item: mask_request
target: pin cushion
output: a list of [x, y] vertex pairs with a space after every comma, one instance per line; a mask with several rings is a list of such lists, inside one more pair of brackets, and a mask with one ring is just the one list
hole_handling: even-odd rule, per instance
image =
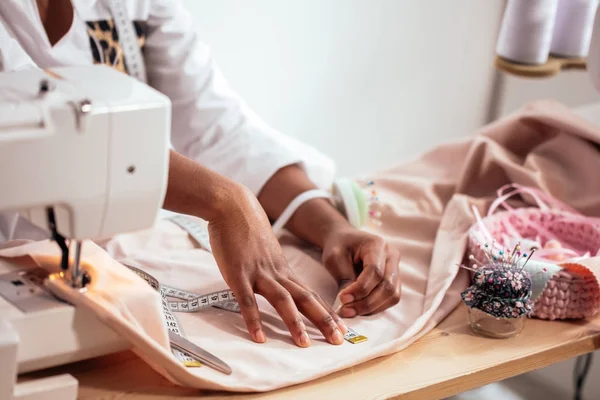
[[526, 273], [511, 269], [501, 265], [495, 265], [482, 268], [475, 273], [472, 285], [462, 293], [462, 298], [466, 305], [471, 308], [476, 308], [486, 313], [498, 318], [517, 318], [528, 314], [532, 311], [531, 290], [531, 281]]
[[471, 267], [465, 265], [461, 266], [474, 272], [472, 284], [461, 295], [463, 302], [469, 307], [469, 321], [472, 329], [475, 333], [498, 338], [507, 338], [520, 333], [523, 328], [524, 318], [531, 313], [533, 306], [531, 297], [532, 291], [532, 283], [529, 273], [524, 269], [532, 254], [522, 253], [520, 245], [516, 245], [513, 250], [508, 252], [501, 250], [494, 253], [494, 245], [486, 244], [481, 246], [485, 261], [480, 260], [474, 255], [470, 255], [469, 259], [473, 263]]

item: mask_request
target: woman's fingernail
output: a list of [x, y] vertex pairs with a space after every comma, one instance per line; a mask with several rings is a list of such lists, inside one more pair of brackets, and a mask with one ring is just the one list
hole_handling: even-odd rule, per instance
[[338, 325], [340, 326], [340, 328], [344, 334], [348, 332], [348, 329], [346, 325], [341, 321], [340, 322]]
[[343, 341], [343, 337], [340, 331], [336, 329], [333, 334], [332, 337], [334, 344], [341, 344]]
[[357, 314], [356, 310], [353, 308], [342, 308], [342, 316], [347, 318], [351, 318], [356, 316]]
[[344, 304], [346, 304], [354, 301], [355, 299], [353, 295], [349, 294], [345, 294], [340, 296], [340, 301]]
[[262, 330], [258, 330], [255, 335], [256, 339], [258, 342], [262, 343], [266, 342], [266, 337], [263, 331]]
[[300, 342], [302, 346], [306, 347], [310, 346], [311, 343], [308, 334], [305, 332], [303, 332], [300, 336]]

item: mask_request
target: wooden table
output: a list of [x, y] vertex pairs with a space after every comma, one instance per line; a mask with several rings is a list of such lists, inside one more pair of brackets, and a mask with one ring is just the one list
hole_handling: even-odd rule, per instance
[[[522, 334], [515, 338], [500, 340], [481, 338], [472, 335], [466, 321], [466, 309], [462, 304], [434, 330], [404, 351], [342, 371], [312, 382], [264, 394], [236, 395], [240, 399], [318, 399], [341, 398], [345, 400], [398, 398], [405, 399], [440, 399], [478, 387], [550, 365], [600, 348], [600, 315], [588, 321], [562, 322], [527, 320]], [[213, 400], [234, 397], [226, 393], [202, 393], [174, 386], [143, 363], [133, 353], [125, 352], [54, 369], [52, 373], [70, 373], [80, 381], [80, 400], [133, 400], [144, 399], [163, 400], [179, 398]]]

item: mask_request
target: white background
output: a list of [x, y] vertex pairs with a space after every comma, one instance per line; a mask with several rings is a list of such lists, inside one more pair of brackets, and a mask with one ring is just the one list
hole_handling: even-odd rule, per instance
[[[556, 98], [573, 107], [599, 100], [584, 72], [569, 72], [552, 79], [530, 80], [508, 77], [495, 71], [493, 67], [495, 43], [504, 5], [501, 0], [187, 0], [186, 4], [196, 17], [199, 31], [213, 49], [217, 60], [232, 84], [258, 114], [277, 129], [306, 141], [333, 157], [341, 175], [355, 174], [395, 164], [443, 142], [474, 133], [478, 127], [495, 117], [515, 110], [527, 101], [543, 98]], [[526, 395], [522, 398], [571, 399], [572, 361], [526, 376], [538, 396]], [[600, 353], [586, 387], [590, 400], [600, 391]]]

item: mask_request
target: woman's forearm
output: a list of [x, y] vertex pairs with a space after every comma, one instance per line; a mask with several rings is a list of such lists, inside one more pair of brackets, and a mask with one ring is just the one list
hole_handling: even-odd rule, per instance
[[[347, 224], [346, 220], [327, 199], [313, 199], [301, 205], [287, 223], [286, 228], [299, 237], [317, 246], [322, 247], [325, 238], [337, 224]], [[308, 190], [317, 188], [310, 180], [302, 168], [296, 165], [292, 165], [280, 169], [265, 185], [259, 194], [258, 199], [269, 217], [274, 220], [278, 218], [292, 200], [300, 194]]]
[[240, 186], [229, 179], [218, 174], [204, 167], [198, 163], [172, 150], [170, 150], [168, 185], [163, 207], [170, 211], [196, 216], [209, 221], [221, 216], [225, 211], [223, 206], [233, 200], [240, 195]]

